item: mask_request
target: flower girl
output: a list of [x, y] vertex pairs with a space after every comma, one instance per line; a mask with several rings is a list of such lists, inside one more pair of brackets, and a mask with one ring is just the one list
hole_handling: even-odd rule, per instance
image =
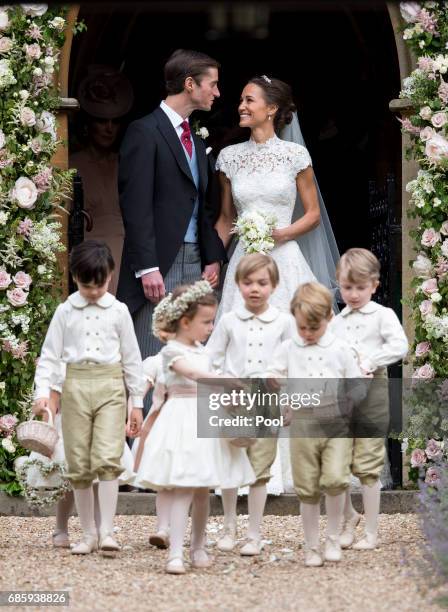
[[164, 384], [167, 389], [168, 398], [147, 437], [136, 479], [136, 486], [158, 490], [168, 490], [171, 500], [169, 557], [166, 567], [167, 573], [184, 574], [183, 545], [190, 506], [192, 506], [192, 527], [190, 553], [192, 567], [197, 568], [209, 567], [210, 563], [205, 547], [205, 531], [209, 510], [209, 489], [217, 487], [227, 488], [243, 486], [254, 481], [254, 475], [245, 451], [217, 438], [198, 438], [197, 433], [197, 380], [202, 379], [214, 379], [219, 377], [212, 373], [210, 361], [201, 342], [205, 342], [212, 330], [218, 302], [208, 281], [199, 281], [192, 285], [179, 287], [160, 302], [154, 312], [153, 331], [162, 340], [168, 332], [175, 335], [162, 350]]

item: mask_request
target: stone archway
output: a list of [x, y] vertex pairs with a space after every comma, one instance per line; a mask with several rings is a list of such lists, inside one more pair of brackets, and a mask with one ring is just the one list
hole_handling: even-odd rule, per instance
[[[69, 12], [65, 43], [61, 55], [59, 78], [61, 102], [58, 115], [59, 123], [59, 133], [64, 142], [68, 142], [68, 113], [70, 109], [77, 108], [77, 100], [66, 98], [68, 91], [69, 69], [73, 35], [71, 29], [76, 19], [80, 9], [80, 5], [72, 5]], [[408, 238], [411, 224], [407, 217], [408, 195], [405, 190], [406, 183], [416, 175], [416, 162], [406, 160], [403, 154], [401, 172], [402, 176], [402, 224], [403, 232], [402, 255], [402, 295], [406, 294], [410, 289], [411, 272], [408, 263], [412, 256], [412, 245]], [[410, 74], [415, 64], [410, 52], [399, 31], [402, 21], [399, 9], [399, 5], [388, 1], [386, 4], [394, 34], [401, 80]], [[68, 168], [68, 144], [60, 147], [52, 163], [64, 168]], [[404, 100], [392, 100], [390, 104], [391, 111], [397, 113], [406, 112], [406, 105]], [[403, 309], [403, 320], [409, 337], [412, 337], [412, 329], [410, 313], [404, 304]], [[64, 272], [67, 268], [67, 252], [60, 259]], [[403, 153], [407, 145], [404, 135], [402, 141], [402, 149]], [[66, 241], [66, 219], [63, 228], [65, 243]], [[66, 273], [64, 290], [67, 291]]]

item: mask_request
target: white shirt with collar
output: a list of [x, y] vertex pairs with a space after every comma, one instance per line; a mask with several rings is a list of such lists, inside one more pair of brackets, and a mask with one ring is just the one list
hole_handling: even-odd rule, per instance
[[87, 362], [106, 364], [122, 363], [125, 381], [133, 406], [138, 408], [143, 406], [144, 381], [142, 371], [142, 362], [131, 316], [126, 305], [120, 302], [111, 293], [106, 293], [93, 305], [77, 292], [68, 297], [66, 301], [58, 306], [50, 323], [35, 372], [35, 399], [49, 397], [51, 387], [56, 388], [60, 385], [61, 369], [61, 362], [68, 364]]
[[263, 314], [255, 315], [243, 306], [222, 316], [206, 346], [207, 351], [211, 356], [214, 369], [218, 370], [230, 377], [262, 377], [266, 374], [267, 366], [274, 352], [281, 342], [297, 334], [295, 321], [292, 315], [282, 312], [270, 304], [268, 308]]
[[268, 377], [288, 378], [287, 386], [289, 393], [299, 392], [312, 394], [316, 392], [320, 393], [320, 407], [327, 405], [335, 405], [337, 401], [339, 385], [342, 379], [356, 379], [346, 389], [346, 393], [355, 401], [360, 401], [365, 397], [367, 388], [355, 356], [348, 344], [335, 336], [328, 328], [322, 337], [314, 344], [308, 344], [297, 334], [294, 338], [284, 341], [278, 348], [270, 361]]
[[[181, 136], [183, 132], [183, 127], [182, 129], [181, 124], [185, 121], [189, 122], [189, 118], [183, 118], [163, 100], [160, 104], [160, 108], [164, 111], [174, 128], [177, 134], [180, 141], [181, 141]], [[154, 271], [158, 271], [160, 267], [152, 267], [152, 268], [140, 270], [134, 273], [136, 278], [140, 278], [144, 275]]]
[[331, 329], [338, 337], [344, 339], [357, 353], [361, 367], [368, 372], [373, 372], [380, 367], [389, 365], [403, 359], [408, 351], [408, 342], [400, 321], [394, 311], [375, 302], [370, 301], [360, 309], [353, 309], [347, 306], [331, 321]]
[[355, 357], [348, 344], [339, 338], [328, 328], [316, 344], [307, 344], [298, 334], [282, 343], [271, 358], [269, 364], [269, 374], [274, 376], [294, 378], [361, 378], [362, 374]]

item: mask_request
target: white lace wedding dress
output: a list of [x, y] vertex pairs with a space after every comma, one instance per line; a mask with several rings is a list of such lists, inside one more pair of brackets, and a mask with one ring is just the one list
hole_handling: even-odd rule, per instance
[[[276, 228], [281, 228], [290, 225], [295, 204], [297, 191], [296, 178], [299, 173], [311, 165], [311, 158], [306, 148], [298, 144], [282, 140], [275, 135], [265, 143], [258, 144], [251, 140], [224, 148], [218, 156], [216, 167], [227, 176], [231, 183], [233, 201], [238, 215], [253, 210], [276, 215], [277, 220]], [[293, 240], [277, 246], [269, 253], [277, 263], [280, 274], [280, 282], [269, 302], [283, 311], [289, 312], [289, 305], [294, 292], [301, 283], [316, 280], [301, 251], [297, 242]], [[293, 492], [289, 455], [289, 440], [283, 437], [279, 442], [277, 456], [271, 471], [272, 477], [268, 485], [268, 492], [276, 495], [286, 492]], [[240, 259], [245, 254], [240, 241], [236, 246], [228, 266], [218, 313], [218, 317], [242, 304], [242, 299], [234, 280], [235, 270]]]

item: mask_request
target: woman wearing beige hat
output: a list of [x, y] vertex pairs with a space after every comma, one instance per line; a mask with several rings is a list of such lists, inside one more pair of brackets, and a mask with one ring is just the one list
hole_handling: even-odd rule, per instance
[[123, 74], [108, 66], [94, 65], [88, 68], [87, 76], [81, 81], [77, 94], [83, 114], [82, 118], [84, 125], [82, 135], [85, 147], [70, 156], [70, 167], [76, 168], [82, 180], [84, 196], [84, 208], [92, 216], [93, 226], [85, 238], [103, 240], [110, 246], [116, 267], [108, 292], [115, 295], [119, 276], [124, 234], [123, 222], [120, 211], [117, 184], [118, 156], [118, 147], [123, 119], [132, 107], [134, 98], [131, 84]]

